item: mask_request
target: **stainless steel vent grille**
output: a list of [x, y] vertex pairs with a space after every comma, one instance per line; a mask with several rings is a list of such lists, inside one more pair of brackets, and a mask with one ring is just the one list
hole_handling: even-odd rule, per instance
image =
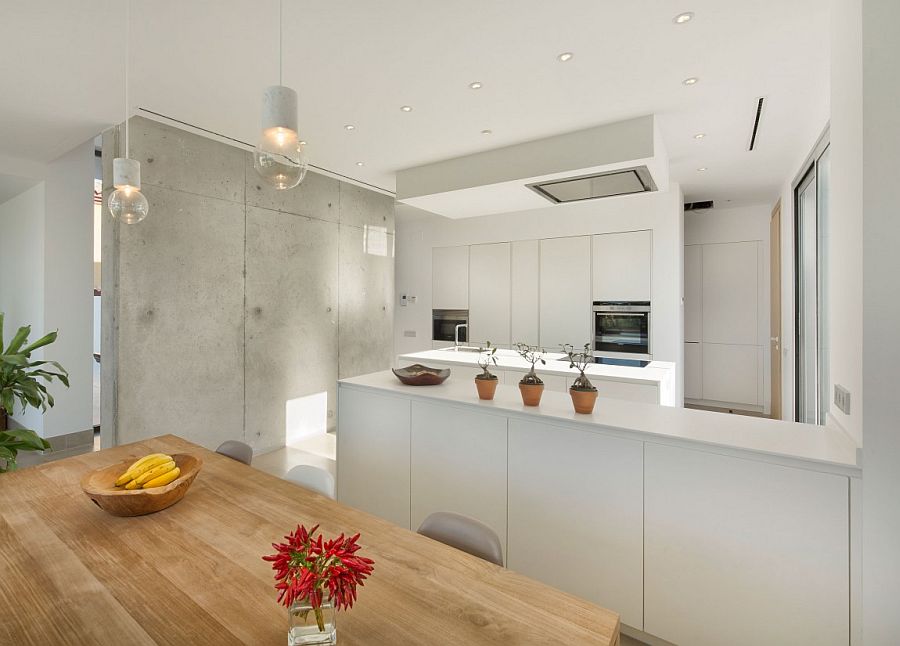
[[655, 191], [656, 187], [646, 166], [633, 167], [589, 175], [555, 180], [526, 185], [531, 189], [556, 204]]

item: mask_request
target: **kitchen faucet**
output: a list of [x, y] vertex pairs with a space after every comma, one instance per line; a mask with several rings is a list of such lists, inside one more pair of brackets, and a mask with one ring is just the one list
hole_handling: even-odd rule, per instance
[[468, 324], [457, 324], [455, 327], [455, 347], [458, 348], [460, 347], [459, 334], [461, 328], [468, 328]]

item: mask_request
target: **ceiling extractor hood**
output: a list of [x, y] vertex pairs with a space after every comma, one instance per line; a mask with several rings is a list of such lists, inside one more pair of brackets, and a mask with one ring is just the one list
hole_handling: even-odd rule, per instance
[[668, 190], [668, 161], [652, 115], [486, 151], [402, 170], [397, 173], [397, 201], [419, 209], [452, 218], [464, 218], [491, 214], [559, 207], [564, 204]]
[[656, 187], [646, 165], [565, 179], [540, 182], [526, 186], [555, 204], [634, 194], [655, 191]]

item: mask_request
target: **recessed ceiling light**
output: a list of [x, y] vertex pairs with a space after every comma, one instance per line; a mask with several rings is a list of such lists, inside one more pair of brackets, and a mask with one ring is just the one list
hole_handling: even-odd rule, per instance
[[700, 80], [696, 77], [688, 77], [690, 78], [686, 78], [683, 82], [684, 85], [688, 85], [689, 86], [694, 85]]
[[356, 129], [356, 126], [352, 124], [347, 124], [343, 127], [348, 131], [352, 131]]
[[492, 134], [492, 130], [488, 129], [483, 129], [481, 132], [482, 135], [488, 135]]
[[707, 135], [704, 133], [698, 133], [694, 135], [693, 134], [693, 138], [697, 140], [702, 140]]
[[469, 88], [474, 90], [481, 89], [483, 85], [482, 84], [481, 82], [476, 81], [469, 84]]
[[673, 21], [677, 24], [683, 24], [688, 22], [692, 20], [694, 16], [694, 12], [684, 12], [674, 17]]
[[356, 164], [359, 168], [360, 167], [364, 166], [364, 162], [360, 161], [356, 162]]
[[403, 105], [400, 109], [404, 112], [410, 112], [413, 110], [412, 106], [407, 105]]
[[570, 60], [575, 56], [572, 52], [565, 52], [558, 55], [558, 60], [562, 62], [566, 62]]
[[707, 167], [700, 167], [696, 169], [698, 170], [696, 171], [701, 172], [705, 172], [708, 170]]

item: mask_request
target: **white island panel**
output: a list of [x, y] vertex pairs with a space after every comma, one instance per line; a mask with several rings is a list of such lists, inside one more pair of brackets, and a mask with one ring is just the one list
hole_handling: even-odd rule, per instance
[[849, 644], [849, 478], [841, 476], [649, 443], [645, 445], [644, 631], [674, 643], [701, 646], [780, 644], [821, 646]]
[[626, 624], [640, 629], [643, 625], [642, 571], [643, 445], [638, 441], [615, 438], [530, 421], [511, 419], [509, 425], [508, 475], [509, 489], [509, 544], [508, 567], [619, 613]]

